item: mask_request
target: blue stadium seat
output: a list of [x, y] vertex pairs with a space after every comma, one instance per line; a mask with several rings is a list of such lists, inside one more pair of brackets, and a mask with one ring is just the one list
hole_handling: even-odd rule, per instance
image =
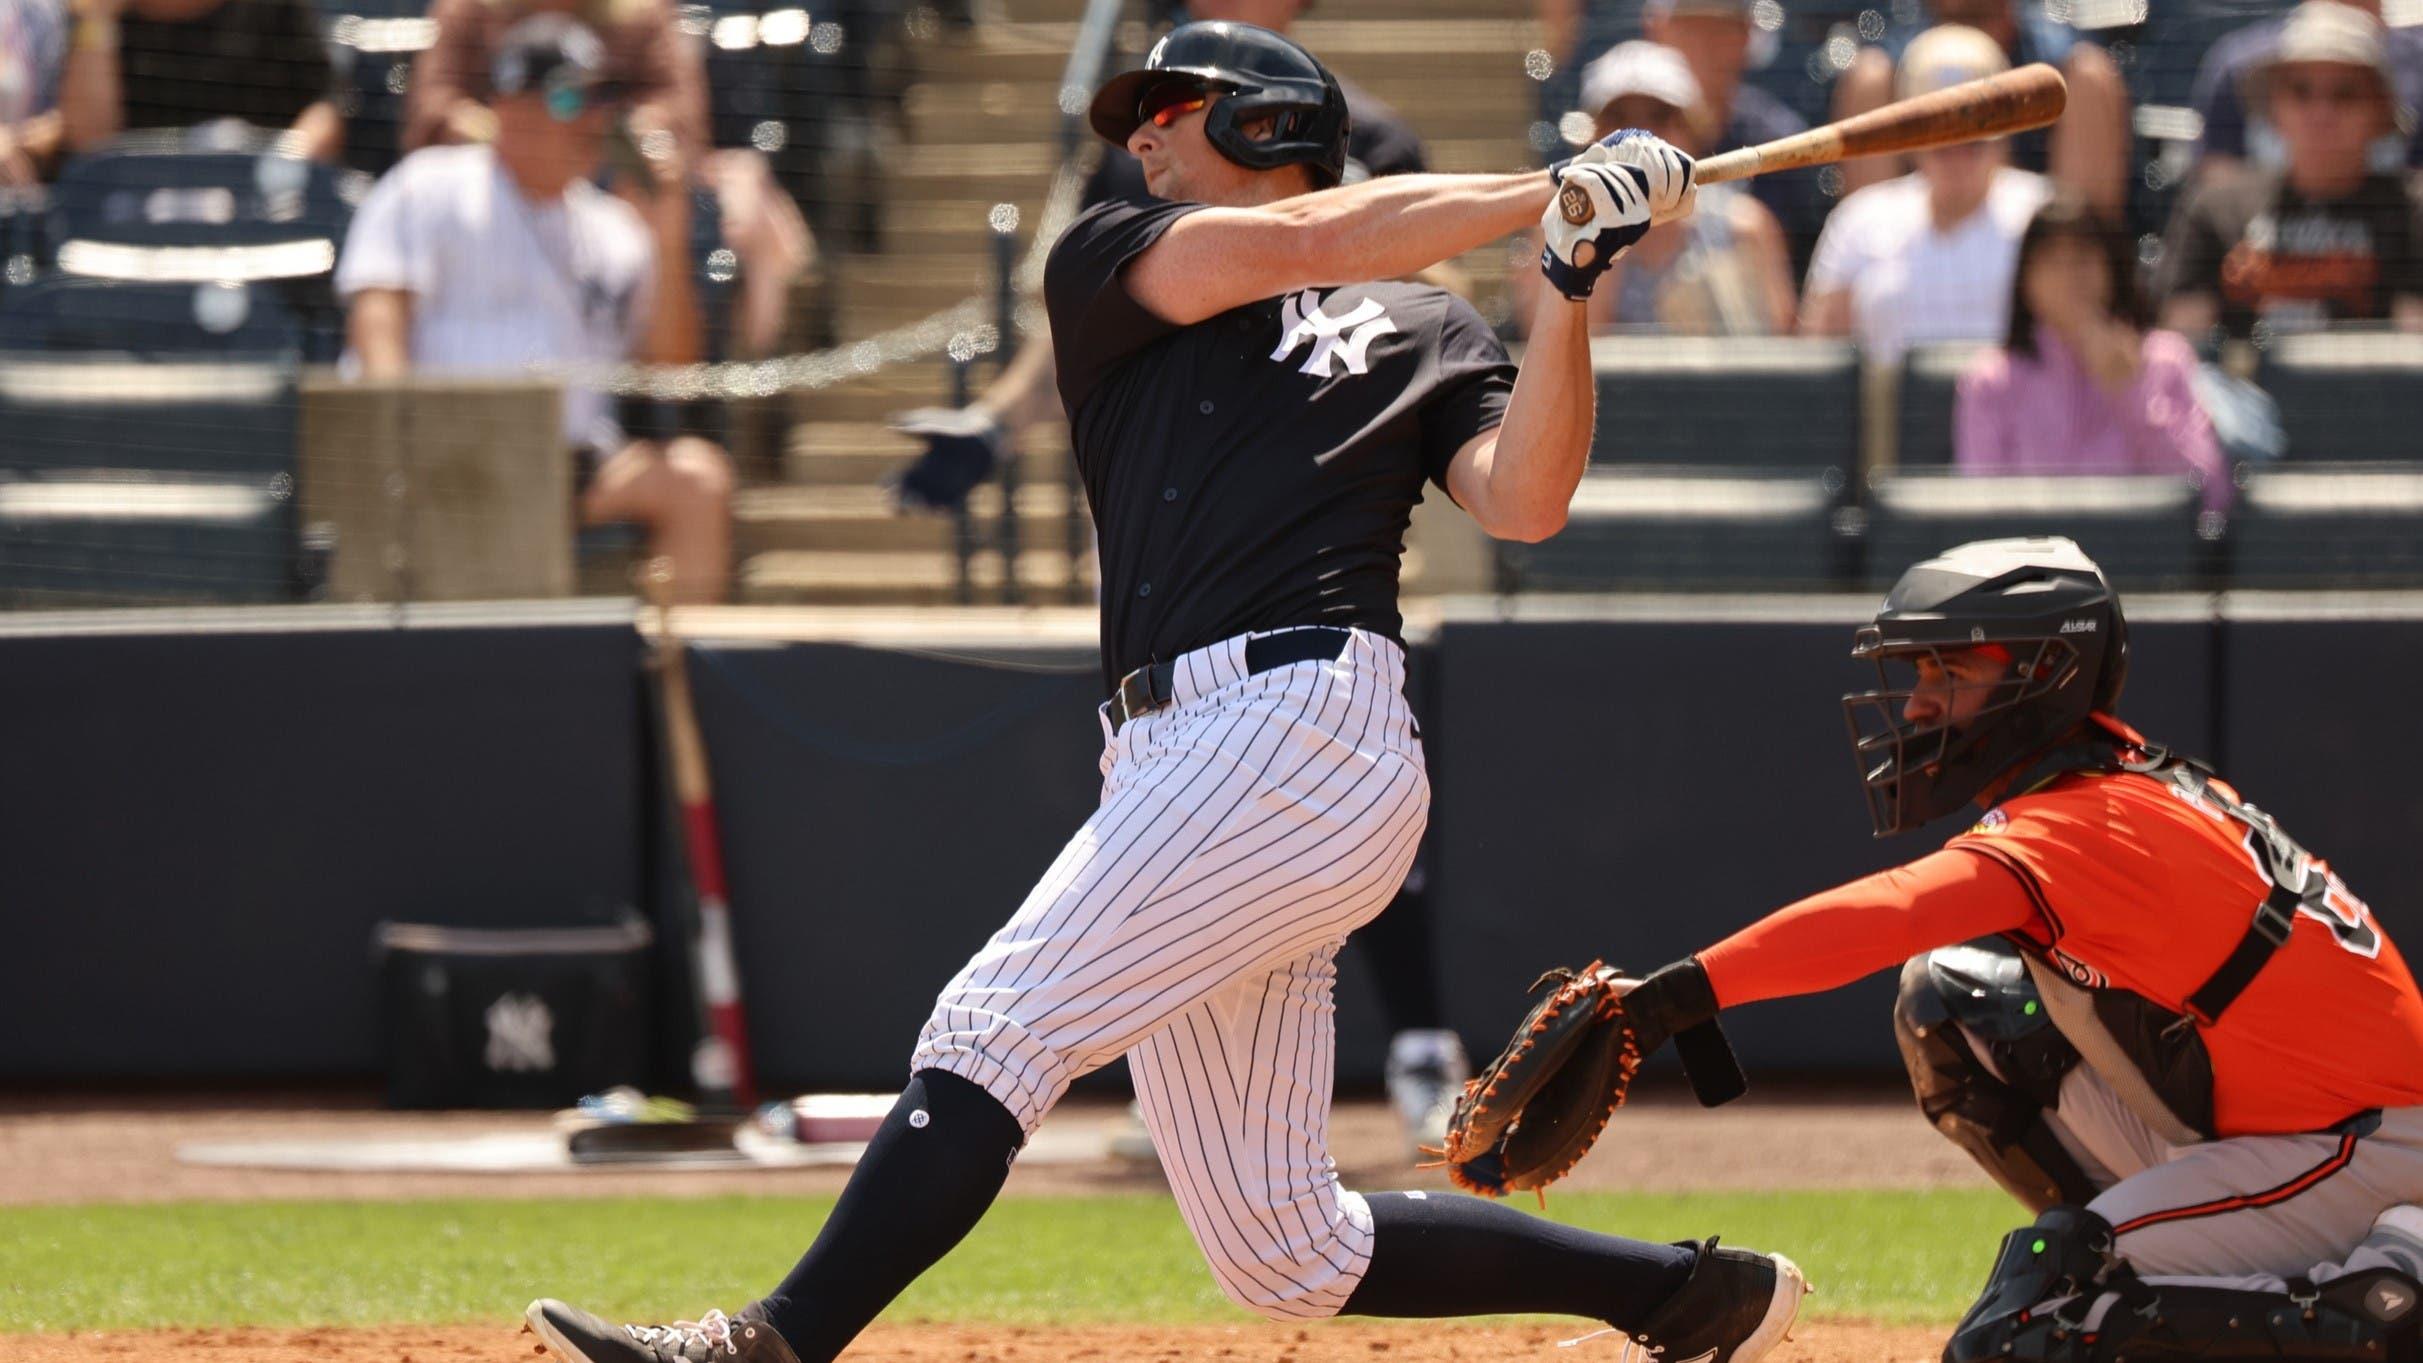
[[2423, 587], [2423, 463], [2360, 465], [2303, 465], [2250, 471], [2229, 527], [2232, 587], [2335, 590], [2356, 587]]
[[229, 150], [195, 132], [132, 133], [103, 150], [76, 157], [63, 167], [51, 194], [53, 246], [82, 241], [131, 246], [274, 247], [309, 241], [341, 242], [354, 206], [367, 191], [369, 178], [275, 152], [260, 143]]
[[371, 0], [342, 0], [343, 12], [328, 17], [327, 34], [338, 104], [346, 123], [344, 159], [348, 168], [375, 176], [383, 174], [402, 156], [401, 141], [413, 61], [434, 38], [434, 22], [422, 17], [418, 3], [381, 4]]
[[1964, 342], [1914, 347], [1905, 358], [1897, 396], [1896, 463], [1902, 467], [1947, 466], [1953, 461], [1957, 382], [1978, 354], [1992, 347], [1984, 343]]
[[304, 348], [305, 329], [286, 301], [282, 284], [148, 283], [54, 276], [0, 293], [0, 352], [105, 353], [135, 357], [296, 355]]
[[25, 478], [0, 473], [0, 605], [20, 607], [160, 603], [259, 603], [294, 599], [300, 592], [291, 486], [236, 479], [164, 479], [134, 476]]
[[2384, 332], [2327, 332], [2278, 337], [2265, 350], [2257, 382], [2275, 398], [2288, 440], [2287, 458], [2296, 461], [2357, 462], [2377, 460], [2406, 461], [2418, 456], [2417, 413], [2423, 413], [2423, 337]]
[[2111, 574], [2122, 590], [2187, 589], [2202, 585], [2209, 572], [2209, 545], [2196, 534], [2200, 494], [2187, 479], [2131, 476], [1964, 476], [1945, 470], [1913, 470], [1871, 477], [1865, 509], [1865, 581], [1871, 589], [1883, 590], [1910, 564], [1958, 543], [1985, 538], [2056, 535], [2072, 537]]
[[1592, 472], [1581, 481], [1565, 530], [1539, 544], [1506, 544], [1501, 550], [1509, 590], [1540, 591], [1806, 591], [1840, 585], [1845, 544], [1834, 528], [1842, 481], [1825, 475], [1779, 470], [1707, 473], [1694, 469], [1625, 468]]
[[198, 358], [190, 362], [132, 362], [119, 358], [0, 354], [0, 470], [27, 475], [62, 470], [105, 470], [250, 477], [266, 481], [282, 475], [291, 480], [296, 458], [296, 400], [292, 366], [277, 361]]
[[207, 359], [137, 362], [120, 357], [14, 353], [0, 359], [0, 514], [0, 602], [19, 605], [178, 600], [253, 601], [291, 599], [298, 587], [295, 547], [296, 410], [293, 366], [286, 360]]
[[1592, 458], [1597, 465], [1682, 465], [1703, 470], [1746, 467], [1799, 469], [1814, 474], [1830, 468], [1844, 475], [1857, 467], [1859, 391], [1856, 355], [1845, 342], [1791, 338], [1624, 337], [1600, 337], [1591, 343], [1598, 384], [1599, 415]]

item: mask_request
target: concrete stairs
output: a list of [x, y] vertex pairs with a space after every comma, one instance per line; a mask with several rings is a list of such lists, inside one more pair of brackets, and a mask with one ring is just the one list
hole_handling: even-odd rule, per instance
[[[935, 37], [913, 50], [918, 76], [903, 98], [901, 143], [881, 180], [883, 237], [880, 254], [827, 254], [838, 334], [846, 345], [993, 290], [991, 214], [1004, 203], [1018, 210], [1020, 251], [1030, 240], [1058, 160], [1056, 92], [1084, 0], [1007, 0], [972, 31]], [[951, 519], [898, 514], [882, 485], [918, 448], [884, 424], [894, 412], [948, 402], [949, 371], [937, 358], [792, 397], [778, 483], [743, 490], [738, 501], [739, 594], [750, 603], [921, 605], [954, 601], [963, 590]], [[1436, 170], [1509, 170], [1529, 163], [1523, 138], [1533, 111], [1524, 55], [1536, 43], [1531, 0], [1323, 0], [1296, 35], [1343, 74], [1395, 106], [1424, 137]], [[1072, 506], [1065, 429], [1030, 431], [1020, 458], [1016, 578], [1026, 601], [1090, 600], [1089, 563], [1072, 585], [1065, 542], [1091, 543], [1080, 505]], [[1475, 251], [1459, 264], [1485, 314], [1502, 290], [1506, 251]], [[973, 564], [977, 600], [1000, 600], [1007, 579], [1002, 555], [987, 548]], [[997, 484], [975, 498], [979, 539], [990, 545], [1004, 508]], [[1124, 46], [1141, 52], [1146, 34], [1131, 22]], [[993, 372], [979, 363], [978, 386]]]

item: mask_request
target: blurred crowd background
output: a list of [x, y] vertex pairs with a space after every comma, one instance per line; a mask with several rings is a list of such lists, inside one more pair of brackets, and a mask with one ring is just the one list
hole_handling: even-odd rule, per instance
[[[2071, 105], [2055, 128], [2002, 141], [1779, 175], [1704, 191], [1696, 217], [1652, 231], [1592, 300], [1604, 422], [1570, 529], [1542, 546], [1492, 546], [1444, 516], [1417, 522], [1407, 586], [1418, 591], [1867, 590], [1942, 545], [1991, 533], [2069, 533], [2134, 589], [2423, 587], [2423, 0], [938, 0], [715, 0], [0, 0], [0, 605], [20, 608], [324, 600], [410, 601], [630, 592], [633, 564], [662, 555], [678, 600], [824, 604], [1090, 601], [1089, 540], [1033, 292], [1051, 235], [1088, 199], [1143, 191], [1130, 161], [1083, 131], [1084, 94], [1184, 16], [1288, 27], [1349, 82], [1356, 174], [1518, 169], [1630, 125], [1712, 154], [2031, 61], [2064, 71]], [[1512, 240], [1436, 270], [1518, 344], [1537, 289], [1536, 241]]]

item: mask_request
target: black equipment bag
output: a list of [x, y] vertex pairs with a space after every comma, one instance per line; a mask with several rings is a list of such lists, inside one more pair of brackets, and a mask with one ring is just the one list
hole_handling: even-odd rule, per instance
[[384, 922], [374, 933], [374, 950], [385, 1019], [388, 1103], [397, 1108], [543, 1108], [568, 1106], [581, 1096], [621, 1084], [643, 1084], [649, 1075], [654, 1026], [653, 935], [647, 923], [633, 919], [609, 926], [504, 930]]

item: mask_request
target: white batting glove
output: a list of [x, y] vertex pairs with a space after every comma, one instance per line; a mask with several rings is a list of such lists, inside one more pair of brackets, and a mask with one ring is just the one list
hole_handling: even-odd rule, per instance
[[1623, 129], [1596, 145], [1605, 146], [1609, 162], [1640, 168], [1646, 175], [1653, 223], [1661, 224], [1689, 216], [1696, 206], [1695, 159], [1666, 141], [1639, 129]]
[[1544, 211], [1541, 268], [1548, 281], [1570, 300], [1588, 299], [1595, 282], [1611, 264], [1648, 232], [1652, 219], [1647, 173], [1637, 167], [1578, 157], [1556, 172], [1558, 191]]

